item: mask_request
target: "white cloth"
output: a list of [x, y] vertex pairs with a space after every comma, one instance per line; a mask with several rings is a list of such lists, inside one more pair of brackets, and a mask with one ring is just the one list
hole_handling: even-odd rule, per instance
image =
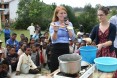
[[30, 69], [29, 70], [30, 66], [27, 64], [22, 64], [21, 67], [21, 72], [24, 74], [28, 74]]
[[30, 35], [33, 35], [35, 31], [35, 27], [34, 26], [30, 26], [26, 29], [30, 31]]
[[20, 71], [20, 70], [22, 66], [20, 65], [24, 64], [28, 64], [29, 65], [29, 69], [34, 69], [38, 67], [33, 63], [32, 59], [31, 61], [31, 56], [29, 55], [27, 56], [24, 52], [19, 58], [19, 60], [17, 66], [16, 71]]

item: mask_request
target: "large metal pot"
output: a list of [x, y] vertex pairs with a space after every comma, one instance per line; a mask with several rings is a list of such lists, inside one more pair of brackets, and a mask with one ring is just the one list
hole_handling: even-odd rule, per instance
[[78, 73], [81, 69], [81, 56], [77, 54], [65, 54], [63, 55], [62, 55], [58, 57], [60, 69], [61, 72], [68, 74], [74, 74]]

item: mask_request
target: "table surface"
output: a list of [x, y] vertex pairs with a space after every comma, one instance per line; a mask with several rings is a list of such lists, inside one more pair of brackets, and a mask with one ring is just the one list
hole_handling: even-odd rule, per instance
[[[60, 71], [58, 68], [57, 70], [52, 73], [44, 75], [40, 74], [21, 74], [17, 76], [14, 74], [17, 72], [13, 72], [11, 76], [11, 78], [52, 78], [52, 76], [56, 73]], [[95, 72], [88, 78], [113, 78], [114, 73], [107, 73], [101, 72], [97, 70], [95, 70]]]
[[[88, 78], [113, 78], [114, 74], [114, 72], [110, 73], [108, 73], [102, 72], [96, 69], [95, 70], [93, 74], [92, 72], [92, 75]], [[60, 71], [58, 68], [57, 70], [47, 76], [50, 78], [56, 73]]]
[[94, 70], [96, 71], [92, 74], [92, 78], [113, 78], [114, 74], [114, 72], [110, 73], [101, 72], [97, 70]]

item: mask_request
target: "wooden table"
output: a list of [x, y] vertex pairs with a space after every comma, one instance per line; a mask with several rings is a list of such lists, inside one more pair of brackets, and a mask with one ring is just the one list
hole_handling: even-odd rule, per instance
[[113, 78], [114, 74], [114, 72], [110, 73], [100, 72], [102, 71], [95, 70], [95, 71], [91, 76], [91, 78]]
[[[114, 74], [114, 72], [110, 73], [108, 73], [102, 72], [96, 69], [95, 69], [94, 73], [88, 78], [113, 78]], [[60, 71], [58, 68], [57, 70], [50, 74], [45, 77], [46, 78], [52, 78], [52, 76], [56, 73]]]
[[[110, 73], [100, 72], [102, 71], [100, 71], [95, 68], [94, 74], [93, 72], [92, 75], [88, 78], [113, 78], [114, 74], [114, 72]], [[56, 73], [60, 71], [58, 68], [57, 70], [50, 74], [49, 74], [47, 78], [52, 78], [52, 76]]]

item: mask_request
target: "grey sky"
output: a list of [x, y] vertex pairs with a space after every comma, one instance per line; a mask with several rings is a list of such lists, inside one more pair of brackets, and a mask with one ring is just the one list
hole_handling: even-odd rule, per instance
[[63, 4], [72, 6], [73, 7], [83, 7], [87, 4], [90, 3], [94, 8], [96, 4], [100, 4], [104, 6], [117, 6], [117, 0], [44, 0], [42, 1], [48, 4], [51, 4], [55, 2], [57, 5]]

